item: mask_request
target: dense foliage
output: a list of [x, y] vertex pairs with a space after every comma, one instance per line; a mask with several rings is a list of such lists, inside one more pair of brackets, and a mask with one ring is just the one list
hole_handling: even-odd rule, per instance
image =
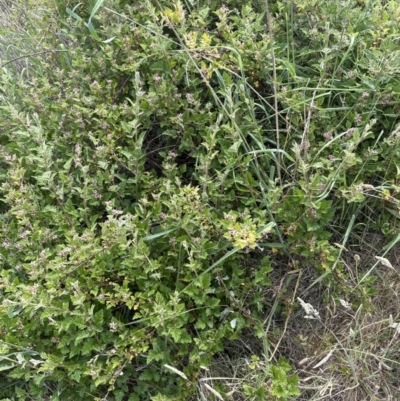
[[[400, 162], [400, 98], [398, 32], [400, 13], [394, 2], [364, 12], [352, 2], [283, 1], [270, 4], [271, 20], [262, 4], [256, 6], [250, 2], [145, 2], [115, 1], [75, 5], [59, 0], [56, 9], [48, 8], [43, 25], [52, 24], [44, 36], [49, 51], [37, 58], [28, 76], [9, 67], [2, 68], [0, 86], [1, 104], [1, 292], [0, 395], [14, 399], [61, 400], [187, 400], [197, 392], [197, 378], [228, 339], [238, 338], [243, 330], [251, 327], [259, 337], [265, 336], [264, 323], [274, 301], [263, 296], [273, 266], [284, 264], [299, 270], [310, 263], [323, 279], [330, 280], [332, 270], [339, 279], [335, 284], [342, 292], [347, 273], [338, 259], [342, 249], [337, 246], [353, 230], [361, 230], [366, 218], [373, 220], [372, 228], [392, 237], [398, 234], [398, 166]], [[282, 359], [269, 367], [270, 389], [249, 391], [249, 397], [285, 398], [298, 394], [297, 378], [290, 375], [290, 365]], [[370, 279], [357, 289], [367, 294]], [[222, 384], [214, 390], [226, 396]]]

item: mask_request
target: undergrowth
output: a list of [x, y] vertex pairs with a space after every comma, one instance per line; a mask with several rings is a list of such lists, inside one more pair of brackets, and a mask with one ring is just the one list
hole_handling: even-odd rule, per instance
[[148, 0], [139, 3], [122, 0], [75, 3], [64, 0], [39, 4], [2, 1], [0, 104], [1, 221], [0, 394], [2, 400], [287, 400], [396, 400], [399, 396], [399, 240], [400, 90], [399, 11], [395, 1], [339, 2], [309, 0], [268, 2]]

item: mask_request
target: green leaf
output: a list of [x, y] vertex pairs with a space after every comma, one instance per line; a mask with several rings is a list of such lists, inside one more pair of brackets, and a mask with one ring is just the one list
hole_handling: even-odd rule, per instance
[[104, 310], [102, 309], [100, 310], [94, 314], [93, 320], [94, 324], [98, 327], [101, 327], [103, 325], [104, 319]]
[[149, 235], [143, 238], [144, 241], [150, 241], [157, 238], [165, 236], [170, 233], [178, 229], [176, 228], [167, 230], [157, 233]]
[[88, 21], [89, 24], [91, 20], [95, 15], [98, 11], [102, 5], [104, 1], [105, 0], [97, 0], [97, 1], [92, 10]]

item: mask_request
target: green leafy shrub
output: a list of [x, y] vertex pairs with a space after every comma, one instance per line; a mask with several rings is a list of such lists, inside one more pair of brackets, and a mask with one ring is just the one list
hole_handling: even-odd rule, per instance
[[[244, 271], [241, 261], [245, 252], [257, 249], [257, 241], [271, 229], [265, 211], [248, 209], [236, 193], [245, 194], [246, 187], [256, 185], [251, 174], [237, 175], [236, 168], [243, 170], [252, 158], [238, 151], [244, 141], [235, 133], [236, 121], [220, 113], [221, 97], [239, 96], [237, 84], [226, 74], [222, 77], [213, 65], [203, 74], [216, 75], [207, 94], [191, 50], [183, 53], [179, 44], [165, 34], [167, 18], [181, 17], [180, 11], [163, 10], [146, 26], [133, 24], [133, 20], [145, 18], [133, 7], [125, 6], [125, 14], [103, 11], [94, 17], [93, 27], [99, 27], [107, 20], [107, 27], [92, 38], [77, 10], [68, 12], [79, 21], [68, 20], [68, 28], [58, 37], [69, 52], [51, 55], [46, 73], [27, 82], [11, 76], [3, 69], [2, 82], [6, 135], [3, 139], [2, 158], [2, 239], [2, 294], [3, 355], [9, 355], [3, 364], [5, 388], [19, 398], [86, 399], [90, 397], [134, 400], [157, 394], [185, 397], [194, 392], [199, 366], [206, 365], [227, 339], [236, 337], [242, 328], [250, 324], [234, 294], [251, 290], [259, 278]], [[183, 379], [163, 367], [167, 364], [184, 373], [189, 381], [189, 388]], [[220, 95], [211, 89], [220, 79], [226, 80]], [[213, 37], [203, 34], [200, 46], [209, 46]], [[105, 43], [96, 41], [97, 35], [115, 38]], [[218, 54], [218, 48], [210, 48], [210, 58]], [[264, 272], [271, 271], [266, 261]]]

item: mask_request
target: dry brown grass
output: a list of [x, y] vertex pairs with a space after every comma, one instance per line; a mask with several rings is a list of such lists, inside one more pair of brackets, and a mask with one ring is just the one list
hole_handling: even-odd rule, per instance
[[[301, 293], [317, 277], [312, 268], [304, 269], [299, 286], [293, 281], [283, 296], [288, 302], [301, 294], [302, 299], [311, 304], [320, 312], [321, 321], [304, 319], [304, 310], [296, 308], [290, 313], [274, 317], [270, 332], [273, 338], [270, 344], [270, 353], [274, 351], [274, 360], [280, 355], [288, 358], [299, 376], [301, 396], [292, 398], [299, 401], [331, 400], [336, 401], [389, 401], [400, 400], [400, 247], [394, 247], [387, 257], [395, 268], [391, 269], [380, 264], [370, 273], [371, 268], [376, 262], [375, 256], [381, 255], [385, 243], [383, 237], [369, 234], [353, 245], [348, 246], [342, 260], [347, 272], [337, 286], [325, 286], [319, 283], [305, 293]], [[264, 361], [262, 341], [247, 333], [242, 339], [230, 344], [227, 349], [228, 353], [218, 356], [206, 375], [209, 378], [224, 377], [221, 380], [230, 391], [231, 397], [234, 401], [251, 400], [243, 392], [243, 384], [264, 385], [267, 390], [271, 384]], [[367, 274], [378, 277], [372, 286], [375, 294], [368, 295], [366, 287], [371, 287], [358, 282]], [[272, 275], [273, 282], [278, 282], [285, 273], [277, 269]], [[267, 297], [273, 297], [272, 290], [266, 289]], [[260, 358], [256, 364], [252, 360], [254, 354]], [[393, 325], [399, 323], [397, 330]]]

